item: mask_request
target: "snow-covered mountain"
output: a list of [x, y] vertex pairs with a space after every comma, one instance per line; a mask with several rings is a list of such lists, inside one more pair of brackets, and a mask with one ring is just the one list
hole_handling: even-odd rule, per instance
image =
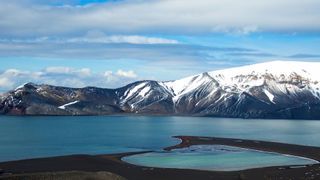
[[5, 94], [0, 100], [0, 113], [4, 114], [41, 115], [91, 115], [124, 113], [147, 114], [182, 115], [205, 116], [231, 117], [244, 118], [277, 118], [300, 119], [320, 119], [320, 62], [273, 61], [264, 63], [208, 72], [178, 80], [162, 82], [152, 81], [139, 81], [117, 89], [105, 89], [92, 87], [80, 88], [72, 88], [58, 87], [47, 85], [38, 85], [29, 83]]

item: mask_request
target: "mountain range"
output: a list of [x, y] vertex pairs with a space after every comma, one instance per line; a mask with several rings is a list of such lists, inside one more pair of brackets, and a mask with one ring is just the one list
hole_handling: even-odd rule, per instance
[[202, 116], [240, 118], [296, 119], [320, 119], [320, 62], [274, 61], [263, 63], [208, 72], [172, 81], [154, 81], [150, 80], [140, 81], [115, 89], [110, 89], [93, 87], [75, 88], [61, 87], [42, 84], [27, 83], [15, 89], [4, 94], [0, 98], [0, 114], [13, 115], [99, 115], [122, 114], [161, 115]]

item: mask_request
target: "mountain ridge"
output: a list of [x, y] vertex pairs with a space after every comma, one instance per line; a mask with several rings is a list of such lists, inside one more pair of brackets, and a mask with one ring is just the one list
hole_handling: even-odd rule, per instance
[[101, 115], [126, 113], [133, 114], [148, 114], [171, 115], [204, 116], [241, 118], [268, 118], [291, 119], [320, 119], [320, 73], [316, 70], [320, 69], [320, 63], [314, 62], [275, 61], [208, 72], [207, 72], [177, 80], [169, 81], [154, 81], [150, 80], [138, 81], [116, 89], [99, 88], [95, 87], [73, 88], [28, 83], [13, 90], [7, 93], [0, 98], [0, 114], [17, 115]]

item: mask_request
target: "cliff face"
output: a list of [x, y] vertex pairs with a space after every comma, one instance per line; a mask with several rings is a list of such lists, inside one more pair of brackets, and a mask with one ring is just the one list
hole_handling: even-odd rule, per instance
[[38, 85], [29, 83], [15, 89], [7, 93], [0, 98], [0, 113], [14, 115], [99, 115], [125, 113], [146, 114], [181, 115], [204, 116], [230, 117], [239, 118], [273, 118], [296, 119], [320, 119], [320, 73], [317, 72], [320, 67], [320, 63], [288, 62], [279, 62], [279, 61], [204, 73], [179, 80], [163, 82], [151, 81], [139, 81], [117, 89], [105, 89], [92, 87], [80, 88], [75, 88], [59, 87], [47, 85]]

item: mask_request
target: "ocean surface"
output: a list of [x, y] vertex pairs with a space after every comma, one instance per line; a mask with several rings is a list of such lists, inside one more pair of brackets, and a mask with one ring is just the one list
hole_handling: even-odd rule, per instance
[[100, 154], [147, 150], [160, 150], [167, 146], [173, 145], [180, 142], [179, 140], [171, 137], [177, 135], [190, 135], [224, 137], [239, 138], [272, 141], [305, 145], [320, 146], [320, 121], [296, 120], [264, 120], [258, 119], [254, 120], [217, 118], [193, 117], [131, 116], [97, 116], [57, 117], [53, 116], [45, 117], [22, 117], [0, 116], [0, 161], [4, 161], [61, 155], [80, 154]]

